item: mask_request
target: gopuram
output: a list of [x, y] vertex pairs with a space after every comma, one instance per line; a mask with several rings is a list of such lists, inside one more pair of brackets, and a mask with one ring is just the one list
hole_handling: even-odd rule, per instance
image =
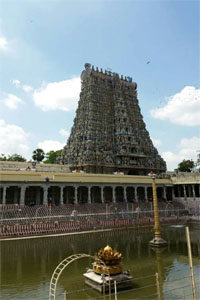
[[81, 75], [81, 92], [77, 110], [70, 136], [62, 153], [61, 159], [63, 164], [68, 164], [71, 170], [82, 170], [88, 173], [94, 173], [111, 174], [115, 172], [122, 172], [129, 175], [147, 175], [151, 170], [155, 173], [166, 172], [166, 163], [158, 153], [151, 140], [142, 116], [137, 97], [137, 84], [132, 82], [132, 78], [120, 76], [116, 73], [96, 69], [87, 62], [85, 68]]

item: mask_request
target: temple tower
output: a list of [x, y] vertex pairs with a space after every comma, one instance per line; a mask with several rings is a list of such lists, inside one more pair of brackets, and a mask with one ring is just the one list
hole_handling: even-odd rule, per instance
[[77, 110], [70, 136], [64, 149], [62, 154], [62, 158], [63, 163], [68, 164], [71, 169], [80, 169], [90, 173], [112, 173], [117, 171], [124, 172], [124, 174], [137, 175], [147, 175], [150, 170], [157, 173], [166, 172], [166, 164], [158, 153], [151, 140], [142, 116], [138, 102], [137, 95], [137, 84], [133, 82], [131, 77], [124, 78], [116, 73], [96, 69], [87, 62], [85, 68], [81, 75], [81, 92]]

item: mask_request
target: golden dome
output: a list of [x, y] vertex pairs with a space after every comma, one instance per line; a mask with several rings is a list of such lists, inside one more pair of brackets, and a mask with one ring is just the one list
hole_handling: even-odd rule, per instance
[[[120, 262], [121, 262], [122, 254], [120, 253], [116, 250], [108, 245], [104, 248], [100, 249], [96, 255], [96, 260], [93, 264], [93, 271], [98, 274], [118, 274], [122, 272], [122, 266]], [[105, 264], [101, 264], [103, 263], [97, 260], [100, 259]]]
[[106, 264], [115, 264], [119, 263], [120, 259], [121, 261], [122, 254], [118, 252], [118, 251], [111, 247], [107, 245], [105, 248], [99, 250], [96, 256], [98, 258], [102, 260]]
[[108, 244], [104, 249], [104, 251], [112, 251], [112, 249]]

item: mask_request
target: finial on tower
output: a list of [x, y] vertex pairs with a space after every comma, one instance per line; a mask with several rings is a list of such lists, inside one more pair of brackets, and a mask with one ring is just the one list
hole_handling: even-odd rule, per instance
[[85, 68], [86, 72], [89, 68], [90, 70], [91, 64], [89, 63], [85, 63], [84, 67], [85, 65]]

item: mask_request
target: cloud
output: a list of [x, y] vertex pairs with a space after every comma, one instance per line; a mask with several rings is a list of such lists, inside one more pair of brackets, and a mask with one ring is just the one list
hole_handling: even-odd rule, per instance
[[197, 157], [197, 151], [200, 150], [200, 137], [194, 137], [190, 138], [182, 138], [178, 145], [178, 149], [179, 149], [177, 153], [169, 152], [164, 152], [162, 155], [162, 156], [167, 163], [168, 169], [171, 170], [175, 170], [173, 169], [177, 168], [178, 164], [185, 159], [188, 160], [192, 159], [192, 160], [196, 161]]
[[2, 35], [0, 38], [0, 51], [4, 52], [8, 51], [8, 42]]
[[60, 129], [59, 132], [60, 135], [66, 138], [68, 138], [70, 134], [70, 132], [65, 130], [66, 129]]
[[10, 109], [14, 110], [18, 108], [19, 106], [20, 105], [25, 103], [19, 98], [15, 95], [11, 94], [8, 94], [6, 98], [5, 98], [0, 101]]
[[27, 85], [23, 85], [22, 88], [24, 91], [24, 92], [28, 93], [34, 90], [33, 89], [31, 86]]
[[195, 150], [199, 149], [200, 151], [200, 138], [198, 137], [193, 137], [189, 139], [187, 138], [183, 138], [180, 143], [179, 147], [182, 148], [194, 148]]
[[25, 132], [23, 128], [13, 124], [7, 124], [4, 120], [0, 120], [0, 154], [3, 153], [7, 155], [15, 154], [16, 153], [26, 157], [29, 153], [29, 147], [28, 143], [29, 133]]
[[39, 148], [43, 149], [45, 153], [46, 153], [52, 150], [56, 151], [59, 150], [64, 149], [62, 148], [66, 145], [63, 143], [58, 142], [60, 141], [49, 140], [48, 140], [38, 143], [38, 148]]
[[21, 84], [19, 80], [15, 79], [14, 79], [10, 81], [14, 84], [16, 88], [20, 88]]
[[[38, 144], [38, 148], [39, 148], [43, 149], [45, 153], [46, 153], [52, 150], [55, 151], [63, 149], [66, 144], [67, 143], [62, 143], [58, 141], [52, 140], [45, 140], [39, 143]], [[68, 137], [70, 133], [64, 129], [60, 129], [59, 132], [60, 135], [66, 138], [68, 138]]]
[[151, 138], [152, 141], [154, 146], [157, 147], [162, 145], [162, 141], [159, 139], [157, 139]]
[[22, 83], [17, 79], [13, 79], [12, 81], [11, 79], [12, 84], [14, 84], [16, 88], [21, 88], [24, 92], [28, 93], [34, 90], [33, 89], [31, 86], [27, 85], [20, 84]]
[[200, 125], [200, 89], [196, 89], [195, 87], [191, 86], [186, 86], [178, 93], [173, 96], [169, 97], [168, 101], [166, 105], [160, 108], [153, 109], [149, 112], [153, 118], [163, 120], [167, 120], [174, 124], [190, 126], [196, 126]]
[[76, 77], [69, 80], [59, 81], [61, 82], [55, 82], [49, 83], [34, 92], [33, 97], [33, 98], [35, 105], [44, 111], [58, 110], [67, 111], [73, 111], [77, 108], [77, 104], [79, 99], [79, 94], [81, 89], [81, 85], [80, 78]]

